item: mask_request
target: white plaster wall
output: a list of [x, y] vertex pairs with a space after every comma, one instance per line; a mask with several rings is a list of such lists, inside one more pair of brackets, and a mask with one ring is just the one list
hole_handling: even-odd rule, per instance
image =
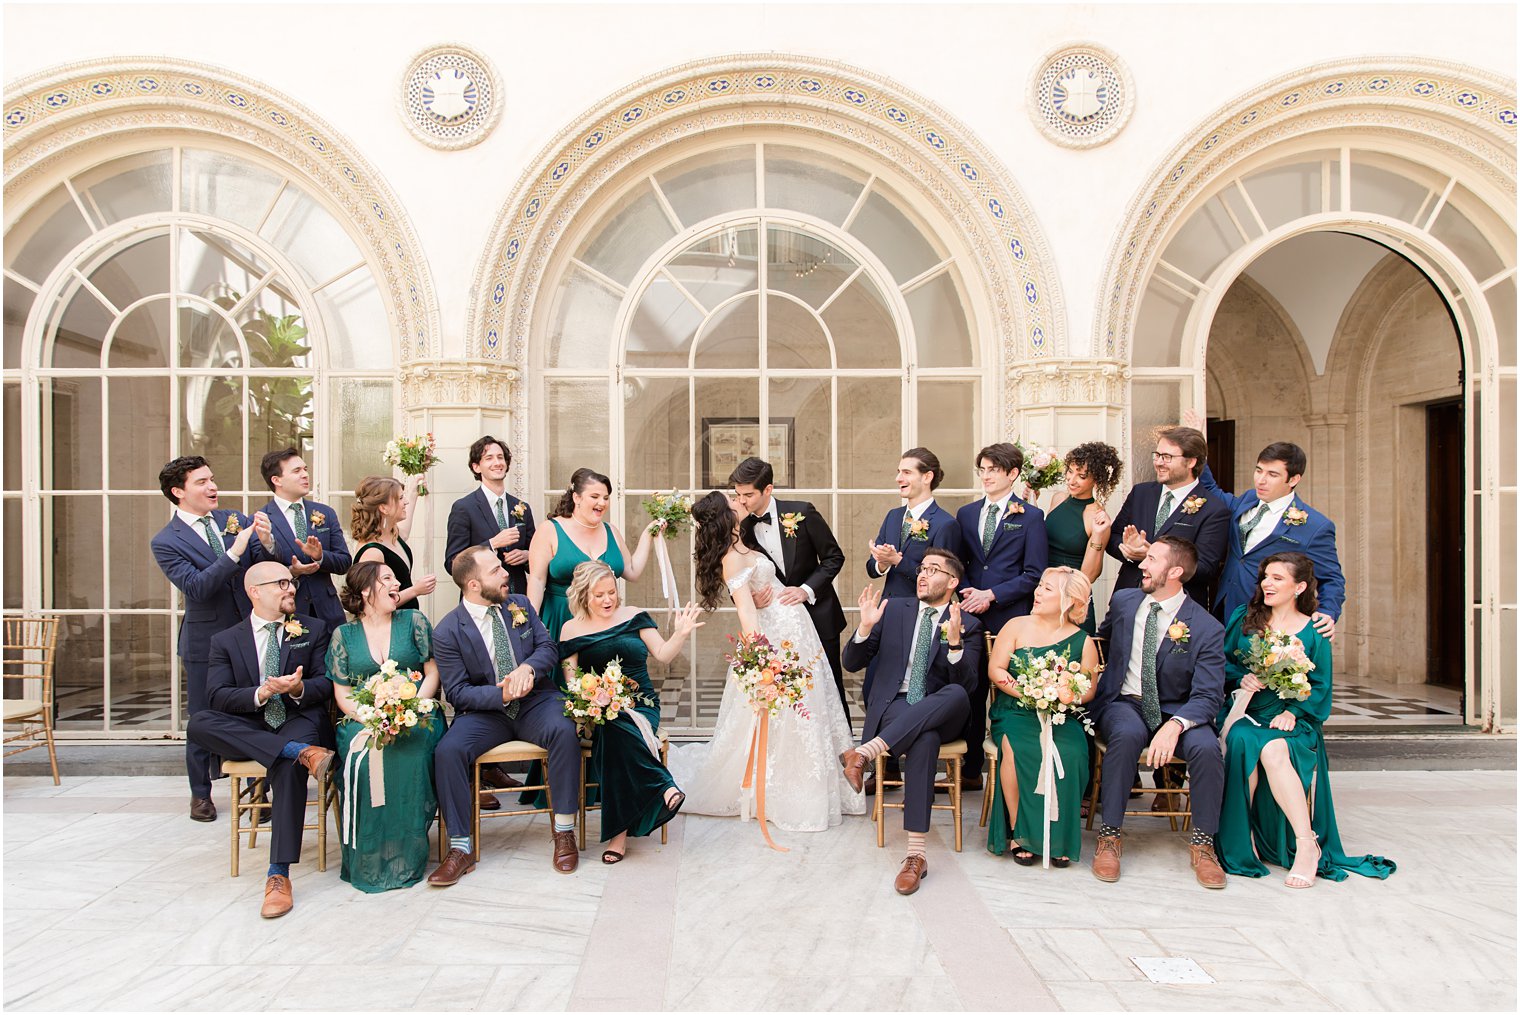
[[[776, 51], [844, 61], [892, 78], [928, 97], [964, 123], [1010, 169], [1051, 242], [1066, 306], [1065, 332], [1072, 356], [1088, 351], [1102, 265], [1128, 205], [1160, 159], [1218, 105], [1274, 77], [1317, 62], [1374, 54], [1409, 54], [1464, 63], [1514, 77], [1515, 12], [1509, 5], [1082, 5], [688, 4], [275, 5], [202, 3], [193, 5], [5, 5], [4, 80], [74, 62], [111, 56], [163, 54], [222, 66], [288, 93], [344, 133], [390, 182], [423, 243], [440, 302], [447, 356], [461, 352], [472, 276], [493, 220], [534, 155], [588, 107], [641, 78], [690, 60], [731, 52]], [[1095, 151], [1073, 152], [1050, 144], [1037, 131], [1024, 111], [1026, 80], [1042, 55], [1059, 45], [1084, 40], [1099, 42], [1124, 58], [1135, 79], [1138, 106], [1119, 138]], [[461, 41], [487, 54], [502, 75], [506, 105], [502, 121], [485, 143], [463, 152], [439, 153], [412, 139], [395, 112], [398, 78], [419, 49], [441, 41]]]

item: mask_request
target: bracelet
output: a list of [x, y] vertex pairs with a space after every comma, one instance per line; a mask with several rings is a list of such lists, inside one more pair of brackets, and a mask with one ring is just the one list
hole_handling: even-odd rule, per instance
[[1105, 547], [1104, 544], [1096, 542], [1089, 542], [1089, 548], [1102, 551]]

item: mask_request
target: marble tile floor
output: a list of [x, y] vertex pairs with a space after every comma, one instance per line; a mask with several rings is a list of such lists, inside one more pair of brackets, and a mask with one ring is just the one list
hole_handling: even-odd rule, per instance
[[[547, 828], [541, 817], [488, 822], [483, 863], [456, 887], [363, 895], [339, 880], [335, 834], [326, 873], [317, 871], [314, 833], [294, 874], [295, 911], [277, 922], [259, 919], [265, 846], [244, 853], [242, 878], [228, 877], [228, 825], [189, 822], [180, 779], [150, 776], [3, 780], [4, 1007], [8, 1010], [1344, 1010], [1516, 1010], [1516, 778], [1513, 772], [1342, 772], [1334, 779], [1347, 849], [1383, 853], [1400, 868], [1386, 883], [1357, 878], [1293, 892], [1280, 879], [1232, 879], [1225, 892], [1208, 892], [1194, 884], [1181, 841], [1159, 820], [1131, 819], [1120, 883], [1100, 884], [1084, 862], [1065, 871], [1022, 868], [986, 853], [976, 821], [981, 796], [968, 794], [965, 852], [952, 852], [946, 816], [937, 813], [925, 886], [909, 899], [890, 891], [904, 839], [891, 814], [887, 849], [876, 849], [870, 818], [851, 818], [825, 834], [773, 833], [788, 853], [767, 850], [754, 823], [694, 817], [676, 819], [668, 846], [640, 840], [622, 865], [604, 867], [592, 842], [573, 877], [551, 871]], [[1135, 956], [1193, 958], [1216, 982], [1198, 985], [1152, 984], [1129, 959]]]

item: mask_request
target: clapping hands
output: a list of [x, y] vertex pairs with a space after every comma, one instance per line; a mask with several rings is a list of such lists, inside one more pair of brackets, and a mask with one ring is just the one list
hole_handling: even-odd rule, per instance
[[298, 544], [302, 552], [310, 558], [311, 563], [301, 563], [297, 557], [292, 556], [290, 566], [292, 574], [297, 577], [303, 577], [319, 570], [323, 552], [323, 547], [320, 539], [316, 534], [311, 534], [302, 542]]
[[1138, 561], [1144, 558], [1149, 549], [1150, 543], [1144, 530], [1139, 530], [1133, 525], [1127, 525], [1123, 532], [1120, 550], [1127, 560]]

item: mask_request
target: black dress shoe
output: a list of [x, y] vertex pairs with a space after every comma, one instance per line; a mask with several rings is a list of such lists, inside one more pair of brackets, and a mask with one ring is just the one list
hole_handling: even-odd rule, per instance
[[214, 822], [217, 817], [217, 812], [213, 802], [209, 797], [192, 797], [190, 808], [190, 816], [193, 820], [203, 822]]

